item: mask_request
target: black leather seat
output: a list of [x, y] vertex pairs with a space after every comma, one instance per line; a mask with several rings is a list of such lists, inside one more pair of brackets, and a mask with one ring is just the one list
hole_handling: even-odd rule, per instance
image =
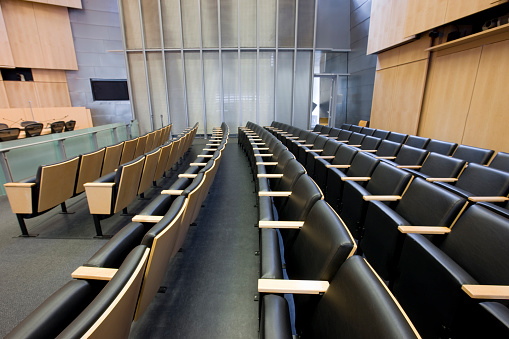
[[395, 159], [402, 146], [402, 144], [387, 140], [382, 140], [376, 152], [372, 153], [372, 155], [380, 159]]
[[306, 166], [306, 162], [308, 157], [308, 153], [310, 152], [319, 153], [323, 152], [325, 145], [328, 141], [329, 139], [325, 136], [321, 136], [321, 135], [317, 137], [313, 143], [313, 146], [303, 146], [299, 148], [298, 149], [298, 153], [296, 154], [295, 155], [298, 161], [304, 166]]
[[408, 136], [407, 134], [399, 133], [395, 132], [391, 132], [387, 138], [387, 140], [402, 144], [404, 144]]
[[433, 152], [449, 156], [453, 154], [458, 145], [457, 143], [448, 142], [434, 139], [431, 139], [426, 148], [429, 152]]
[[409, 234], [404, 242], [397, 278], [394, 283], [394, 293], [420, 332], [426, 337], [480, 338], [485, 336], [488, 330], [490, 338], [506, 338], [509, 333], [509, 318], [506, 306], [502, 309], [494, 303], [485, 302], [486, 298], [472, 299], [462, 290], [462, 285], [509, 285], [509, 253], [506, 240], [509, 235], [509, 219], [488, 210], [478, 205], [471, 205], [460, 217], [449, 234], [434, 244], [421, 234]]
[[23, 122], [21, 124], [23, 128], [24, 126], [25, 135], [28, 139], [28, 137], [39, 136], [41, 133], [44, 127], [45, 126], [41, 123], [32, 122], [23, 126], [24, 125], [22, 124], [26, 122]]
[[423, 149], [427, 146], [430, 141], [430, 138], [421, 137], [413, 135], [409, 135], [405, 143], [405, 145]]
[[316, 159], [315, 164], [314, 174], [313, 178], [320, 188], [324, 191], [326, 190], [329, 168], [331, 165], [336, 166], [340, 166], [346, 169], [351, 164], [358, 151], [357, 149], [342, 144], [337, 150], [331, 162], [330, 159]]
[[368, 260], [382, 278], [389, 281], [393, 279], [404, 234], [398, 230], [398, 226], [431, 226], [450, 227], [465, 205], [466, 200], [431, 183], [416, 177], [411, 183], [393, 210], [380, 201], [370, 201], [367, 209], [364, 227], [364, 235], [359, 245]]
[[498, 152], [489, 165], [489, 167], [501, 170], [507, 172], [509, 172], [509, 153], [502, 152]]
[[352, 125], [352, 124], [343, 123], [340, 128], [344, 130], [349, 130]]
[[365, 134], [367, 136], [373, 136], [373, 135], [375, 131], [375, 129], [367, 127], [364, 127], [361, 131], [360, 133]]
[[0, 142], [3, 141], [15, 140], [19, 137], [20, 131], [20, 129], [18, 128], [2, 128], [4, 129], [0, 129]]
[[21, 127], [25, 127], [31, 124], [38, 123], [37, 121], [22, 121], [20, 124]]
[[342, 144], [332, 139], [328, 139], [323, 148], [323, 152], [315, 152], [313, 151], [307, 152], [307, 158], [305, 166], [309, 176], [310, 175], [313, 179], [314, 177], [315, 162], [319, 159], [330, 160], [334, 159], [334, 155], [339, 147]]
[[406, 145], [403, 145], [399, 151], [395, 159], [391, 160], [387, 159], [383, 161], [385, 161], [396, 166], [400, 168], [412, 168], [416, 166], [421, 166], [425, 160], [429, 152], [425, 150]]
[[387, 139], [390, 133], [390, 131], [383, 130], [379, 129], [376, 129], [372, 136], [379, 138], [383, 140]]
[[63, 121], [57, 121], [50, 124], [51, 132], [52, 133], [59, 133], [63, 132], [63, 131], [65, 127], [65, 122]]
[[420, 168], [409, 169], [405, 169], [414, 175], [420, 177], [429, 181], [434, 181], [435, 179], [446, 178], [457, 178], [461, 173], [465, 167], [467, 161], [463, 160], [454, 158], [437, 153], [431, 152], [426, 159], [422, 165], [423, 166], [417, 166]]
[[374, 154], [380, 145], [382, 140], [379, 138], [374, 137], [370, 136], [366, 136], [363, 140], [360, 146], [360, 149], [366, 152], [366, 151], [370, 151]]
[[355, 125], [351, 125], [349, 129], [351, 131], [355, 133], [360, 133], [362, 131], [363, 127]]
[[[309, 319], [296, 325], [302, 328], [301, 338], [391, 338], [419, 338], [418, 334], [402, 309], [387, 288], [365, 260], [358, 256], [351, 256], [340, 268], [332, 280], [326, 292], [319, 299], [315, 307], [305, 310], [311, 314]], [[264, 306], [261, 319], [260, 338], [291, 338], [293, 334], [289, 331], [289, 311], [285, 299], [276, 295], [266, 295], [263, 300]]]
[[[355, 132], [351, 134], [349, 139], [348, 140], [348, 146], [353, 147], [359, 147], [366, 136], [366, 135], [359, 133]], [[340, 141], [341, 143], [341, 140]]]
[[8, 125], [4, 123], [0, 123], [0, 129], [6, 129], [10, 127]]
[[456, 149], [452, 156], [454, 158], [462, 159], [470, 163], [475, 163], [479, 164], [484, 165], [488, 164], [494, 153], [494, 151], [492, 150], [475, 147], [464, 145], [459, 145]]
[[75, 129], [76, 121], [74, 120], [70, 120], [66, 122], [65, 123], [65, 131], [73, 131]]

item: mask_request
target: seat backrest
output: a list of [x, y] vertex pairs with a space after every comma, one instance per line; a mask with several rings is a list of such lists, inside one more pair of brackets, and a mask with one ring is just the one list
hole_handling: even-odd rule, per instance
[[161, 148], [157, 148], [157, 149], [145, 155], [145, 160], [138, 190], [138, 195], [144, 192], [151, 186], [158, 163], [161, 151]]
[[124, 141], [124, 142], [121, 159], [120, 160], [120, 164], [124, 164], [129, 162], [133, 160], [135, 158], [134, 156], [136, 148], [136, 146], [138, 142], [138, 138], [133, 139], [129, 140]]
[[134, 154], [134, 158], [136, 158], [144, 154], [145, 152], [145, 147], [147, 143], [149, 136], [148, 134], [145, 135], [138, 138]]
[[399, 202], [393, 210], [397, 213], [412, 225], [431, 226], [440, 226], [449, 227], [465, 205], [466, 201], [462, 198], [438, 186], [428, 182], [420, 178], [415, 178], [410, 185]]
[[0, 129], [6, 129], [10, 127], [8, 125], [4, 123], [0, 123]]
[[498, 152], [489, 165], [489, 167], [504, 171], [509, 172], [509, 153], [502, 152]]
[[160, 141], [162, 132], [163, 132], [163, 129], [159, 129], [155, 131], [154, 132], [154, 136], [151, 147], [150, 146], [149, 150], [152, 150], [161, 145]]
[[312, 131], [315, 132], [320, 132], [322, 128], [322, 125], [318, 124], [316, 124], [313, 129]]
[[389, 136], [390, 132], [385, 130], [377, 129], [373, 134], [372, 136], [377, 137], [383, 140], [387, 138]]
[[358, 149], [357, 149], [343, 145], [338, 148], [335, 154], [335, 156], [331, 163], [331, 164], [336, 165], [346, 165], [351, 164], [354, 158], [358, 152]]
[[380, 162], [371, 175], [371, 179], [367, 184], [365, 188], [370, 194], [377, 195], [398, 195], [403, 192], [403, 191], [408, 184], [413, 175], [403, 170], [399, 169], [384, 162]]
[[343, 123], [340, 128], [344, 130], [350, 130], [351, 125], [352, 126], [351, 124]]
[[387, 140], [382, 140], [379, 147], [378, 148], [376, 154], [376, 156], [396, 156], [400, 149], [401, 149], [402, 145], [403, 144]]
[[340, 132], [341, 132], [341, 130], [337, 128], [331, 128], [330, 132], [329, 133], [329, 137], [338, 137]]
[[370, 136], [366, 136], [362, 142], [360, 148], [364, 150], [377, 150], [382, 140], [379, 138], [374, 137]]
[[362, 142], [366, 136], [366, 135], [360, 133], [354, 132], [350, 137], [348, 144], [349, 145], [361, 145], [362, 143]]
[[283, 169], [283, 177], [279, 179], [272, 181], [272, 191], [291, 191], [296, 183], [300, 176], [305, 174], [307, 172], [302, 165], [295, 159], [290, 159], [286, 164]]
[[375, 129], [367, 127], [364, 127], [361, 131], [360, 133], [364, 134], [368, 136], [372, 136], [375, 131]]
[[174, 144], [170, 153], [166, 166], [165, 171], [167, 171], [171, 169], [179, 159], [179, 151], [181, 147], [182, 142], [182, 138], [178, 138], [178, 139], [172, 142]]
[[449, 156], [453, 154], [454, 151], [458, 145], [457, 143], [448, 142], [434, 139], [431, 139], [426, 148], [429, 152], [433, 152]]
[[179, 250], [176, 246], [180, 229], [184, 214], [188, 201], [186, 197], [180, 196], [173, 203], [168, 211], [159, 222], [150, 229], [142, 240], [142, 244], [150, 248], [150, 253], [148, 263], [143, 281], [134, 319], [135, 322], [142, 316], [147, 308], [150, 304], [160, 287], [166, 272], [169, 261]]
[[106, 147], [105, 150], [104, 159], [101, 174], [101, 176], [112, 172], [119, 167], [122, 151], [124, 146], [124, 142], [120, 142], [120, 143]]
[[60, 337], [67, 338], [83, 337], [88, 338], [103, 338], [110, 337], [112, 332], [123, 338], [127, 338], [129, 334], [139, 293], [141, 286], [150, 250], [146, 246], [140, 245], [135, 248], [126, 258], [114, 276], [97, 296], [90, 304], [60, 335]]
[[42, 166], [40, 166], [36, 176], [36, 183], [39, 188], [39, 191], [37, 211], [42, 212], [54, 207], [64, 202], [68, 199], [73, 196], [80, 157], [75, 157], [68, 160], [54, 164]]
[[58, 121], [51, 123], [50, 127], [51, 129], [51, 133], [60, 133], [64, 130], [65, 126], [65, 122], [63, 121]]
[[329, 135], [331, 130], [332, 130], [332, 128], [327, 126], [322, 126], [322, 129], [320, 131], [321, 134], [325, 134]]
[[21, 127], [25, 127], [31, 124], [39, 123], [36, 121], [22, 121], [20, 124]]
[[424, 149], [430, 141], [430, 138], [421, 137], [413, 135], [409, 135], [407, 141], [406, 139], [405, 145], [406, 145], [418, 148]]
[[403, 144], [406, 140], [408, 136], [407, 134], [399, 133], [395, 132], [391, 132], [387, 138], [387, 140]]
[[338, 136], [337, 140], [341, 142], [348, 141], [351, 136], [354, 133], [351, 131], [345, 130], [341, 130]]
[[73, 131], [75, 129], [76, 121], [72, 120], [68, 120], [70, 121], [65, 122], [65, 131]]
[[105, 147], [94, 152], [86, 153], [81, 155], [79, 165], [77, 177], [76, 181], [75, 194], [78, 194], [86, 190], [83, 185], [88, 182], [93, 182], [101, 176], [102, 165], [104, 159]]
[[161, 146], [161, 151], [159, 157], [158, 163], [154, 174], [153, 181], [155, 181], [162, 177], [165, 171], [170, 154], [175, 143], [171, 142], [165, 145]]
[[155, 133], [156, 133], [155, 131], [147, 134], [147, 138], [145, 146], [143, 153], [146, 153], [151, 151], [152, 150], [153, 150], [152, 146], [155, 139]]
[[478, 196], [507, 196], [509, 193], [509, 173], [474, 163], [470, 163], [465, 169], [454, 186]]
[[352, 177], [369, 177], [372, 173], [380, 161], [377, 159], [367, 154], [362, 152], [358, 152], [352, 162], [350, 167], [347, 171], [347, 176]]
[[470, 163], [475, 163], [483, 165], [486, 165], [492, 157], [495, 152], [492, 150], [475, 147], [464, 145], [459, 145], [456, 149], [452, 156], [454, 158], [462, 159]]
[[327, 137], [323, 136], [319, 136], [315, 139], [314, 144], [314, 146], [309, 148], [316, 149], [323, 149], [323, 148], [329, 139]]
[[0, 129], [0, 141], [6, 141], [13, 140], [17, 139], [20, 133], [20, 129], [18, 128], [3, 128], [5, 129]]
[[361, 256], [351, 256], [340, 268], [330, 283], [328, 290], [321, 298], [310, 321], [310, 326], [303, 335], [310, 338], [421, 338], [399, 304], [377, 274], [373, 270], [367, 262]]
[[318, 135], [314, 133], [309, 132], [306, 137], [305, 140], [306, 138], [306, 144], [314, 144], [315, 141], [318, 137]]
[[429, 177], [436, 178], [457, 178], [460, 174], [466, 164], [466, 160], [457, 159], [437, 153], [431, 151], [419, 171]]
[[506, 240], [509, 236], [509, 219], [478, 205], [472, 205], [463, 213], [454, 226], [451, 231], [440, 245], [441, 250], [458, 264], [477, 281], [481, 284], [490, 285], [509, 285], [509, 248]]
[[312, 207], [316, 201], [321, 200], [323, 196], [321, 191], [313, 180], [307, 175], [301, 175], [294, 185], [292, 193], [286, 203], [281, 207], [279, 215], [279, 220], [295, 221], [304, 220]]
[[[21, 124], [23, 128], [24, 126], [25, 135], [26, 137], [39, 136], [41, 133], [44, 127], [45, 126], [41, 123], [30, 122], [32, 123], [24, 122], [23, 122]], [[23, 123], [27, 123], [29, 124], [24, 124], [23, 126]]]
[[117, 212], [128, 206], [135, 198], [137, 194], [144, 163], [146, 157], [142, 156], [119, 167], [115, 176], [116, 198], [113, 213]]
[[362, 131], [363, 127], [355, 125], [351, 125], [349, 130], [354, 132], [356, 133], [360, 133]]
[[410, 146], [403, 145], [398, 153], [396, 158], [393, 162], [399, 165], [422, 165], [428, 155], [428, 151]]
[[323, 147], [323, 152], [320, 153], [320, 155], [334, 155], [339, 147], [341, 146], [341, 143], [338, 142], [332, 139], [329, 139]]

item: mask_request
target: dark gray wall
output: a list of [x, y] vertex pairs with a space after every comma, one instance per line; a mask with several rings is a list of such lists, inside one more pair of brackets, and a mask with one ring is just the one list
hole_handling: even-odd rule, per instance
[[319, 0], [318, 3], [316, 41], [316, 48], [339, 49], [348, 49], [350, 44], [348, 14], [350, 10], [350, 0]]
[[[373, 91], [376, 66], [376, 55], [366, 55], [369, 29], [371, 6], [372, 0], [350, 0], [350, 29], [351, 51], [348, 56], [348, 71], [350, 75], [348, 79], [347, 112], [346, 117], [346, 123], [357, 123], [361, 120], [370, 120]], [[341, 125], [344, 121], [336, 121], [336, 125]]]
[[115, 79], [126, 79], [126, 73], [125, 60], [123, 52], [107, 52], [111, 50], [123, 50], [117, 0], [82, 0], [83, 9], [69, 9], [69, 13], [79, 71], [66, 71], [71, 101], [73, 106], [90, 108], [94, 126], [119, 122], [124, 122], [128, 123], [131, 119], [130, 101], [94, 101], [91, 92], [90, 78]]

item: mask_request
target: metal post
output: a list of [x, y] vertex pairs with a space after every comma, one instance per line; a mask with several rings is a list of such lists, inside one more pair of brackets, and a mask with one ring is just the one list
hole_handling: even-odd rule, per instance
[[0, 164], [2, 168], [6, 182], [13, 182], [12, 172], [11, 172], [6, 155], [6, 152], [1, 152], [0, 155]]

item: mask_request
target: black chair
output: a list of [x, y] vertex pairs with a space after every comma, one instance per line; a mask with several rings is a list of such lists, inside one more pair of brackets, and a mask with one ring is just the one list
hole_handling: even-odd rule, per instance
[[384, 279], [390, 281], [394, 279], [395, 270], [404, 236], [398, 229], [399, 226], [413, 226], [417, 225], [430, 226], [450, 227], [466, 204], [466, 200], [450, 192], [420, 178], [415, 178], [409, 186], [393, 210], [380, 201], [370, 201], [366, 213], [364, 225], [364, 234], [359, 246], [376, 271]]
[[15, 140], [19, 137], [20, 131], [20, 129], [18, 128], [3, 128], [5, 129], [0, 129], [0, 142], [3, 141]]
[[350, 127], [353, 125], [351, 124], [343, 123], [340, 128], [344, 130], [350, 130]]
[[[360, 133], [354, 132], [354, 134], [353, 132], [348, 140], [348, 146], [353, 147], [360, 147], [362, 142], [366, 136], [366, 135]], [[339, 140], [340, 142], [342, 141], [340, 140]]]
[[388, 135], [389, 137], [390, 132], [385, 130], [378, 129], [376, 129], [372, 136], [382, 139], [382, 140], [387, 139]]
[[329, 139], [325, 136], [321, 136], [320, 134], [314, 141], [312, 146], [303, 146], [298, 148], [298, 153], [296, 154], [295, 155], [298, 161], [304, 166], [306, 166], [307, 156], [309, 152], [319, 153], [323, 152], [325, 145], [328, 141]]
[[463, 289], [468, 289], [468, 285], [509, 285], [509, 252], [507, 242], [509, 235], [509, 219], [477, 205], [472, 205], [463, 213], [449, 233], [433, 243], [422, 234], [408, 234], [404, 242], [397, 277], [394, 283], [394, 293], [424, 338], [450, 337], [454, 338], [478, 338], [485, 337], [488, 330], [490, 338], [507, 338], [509, 334], [509, 313], [507, 307], [491, 301], [485, 296], [480, 299], [471, 299]]
[[375, 129], [367, 127], [364, 127], [361, 131], [360, 133], [364, 134], [368, 136], [373, 136], [373, 135], [375, 131]]
[[334, 159], [334, 155], [339, 147], [341, 146], [341, 143], [331, 139], [329, 139], [326, 143], [324, 147], [322, 152], [317, 152], [311, 151], [307, 153], [307, 158], [305, 167], [309, 175], [314, 179], [314, 174], [315, 162], [319, 159], [330, 160]]
[[464, 145], [459, 145], [456, 149], [452, 156], [454, 158], [462, 159], [470, 163], [475, 163], [479, 164], [484, 165], [488, 164], [494, 153], [494, 151], [492, 150], [475, 147]]
[[8, 125], [4, 123], [0, 123], [0, 129], [6, 129], [10, 127]]
[[407, 168], [405, 169], [414, 175], [430, 181], [437, 181], [444, 180], [446, 181], [450, 178], [458, 178], [465, 167], [467, 161], [454, 158], [437, 153], [431, 152], [422, 165], [412, 169]]
[[371, 136], [366, 136], [363, 140], [360, 146], [361, 152], [365, 152], [376, 153], [377, 150], [380, 145], [382, 140], [378, 138]]
[[453, 154], [454, 150], [457, 148], [458, 144], [456, 143], [449, 142], [433, 139], [432, 138], [426, 147], [426, 151], [433, 152], [449, 156]]
[[399, 151], [395, 159], [391, 160], [388, 159], [384, 160], [400, 168], [414, 168], [417, 166], [421, 166], [425, 160], [429, 152], [425, 150], [417, 148], [411, 146], [403, 145]]
[[502, 152], [498, 152], [489, 165], [489, 167], [493, 168], [507, 172], [509, 172], [509, 153]]
[[353, 133], [352, 131], [344, 130], [340, 130], [340, 131], [336, 140], [343, 143], [348, 143], [349, 141], [349, 139]]
[[[359, 256], [351, 256], [340, 268], [330, 283], [326, 291], [319, 299], [315, 307], [305, 310], [312, 315], [302, 323], [296, 324], [302, 331], [302, 338], [322, 338], [326, 339], [343, 338], [419, 338], [419, 335], [399, 304], [367, 262]], [[286, 300], [281, 296], [270, 294], [263, 297], [263, 308], [261, 316], [260, 338], [292, 338], [289, 310]], [[290, 288], [287, 293], [292, 293]]]
[[22, 121], [20, 124], [21, 127], [25, 127], [31, 124], [39, 123], [36, 121]]
[[331, 159], [316, 159], [315, 164], [314, 174], [313, 178], [320, 188], [324, 191], [326, 190], [328, 174], [331, 167], [347, 169], [349, 167], [357, 153], [358, 153], [358, 149], [341, 144], [334, 155], [334, 159], [330, 160]]
[[424, 149], [430, 141], [430, 139], [429, 138], [421, 137], [413, 135], [409, 135], [405, 143], [405, 145], [414, 147]]
[[355, 133], [360, 133], [363, 129], [363, 127], [355, 125], [351, 125], [349, 130]]
[[72, 120], [65, 122], [65, 131], [73, 131], [75, 127], [76, 123], [76, 121]]
[[65, 122], [63, 121], [57, 121], [50, 124], [51, 133], [60, 133], [64, 131], [65, 126]]
[[[28, 139], [28, 137], [39, 136], [41, 133], [44, 127], [45, 126], [41, 123], [37, 123], [33, 122], [34, 123], [25, 124], [24, 127], [25, 135]], [[22, 126], [23, 128], [23, 124], [22, 122]]]
[[387, 140], [402, 144], [405, 143], [406, 140], [408, 136], [407, 134], [399, 133], [395, 132], [391, 132], [387, 138]]
[[329, 133], [328, 137], [332, 139], [337, 139], [337, 136], [338, 138], [340, 131], [341, 133], [341, 130], [337, 128], [331, 128], [330, 132]]
[[402, 146], [402, 144], [387, 140], [382, 140], [375, 153], [372, 153], [372, 155], [379, 159], [395, 159]]

